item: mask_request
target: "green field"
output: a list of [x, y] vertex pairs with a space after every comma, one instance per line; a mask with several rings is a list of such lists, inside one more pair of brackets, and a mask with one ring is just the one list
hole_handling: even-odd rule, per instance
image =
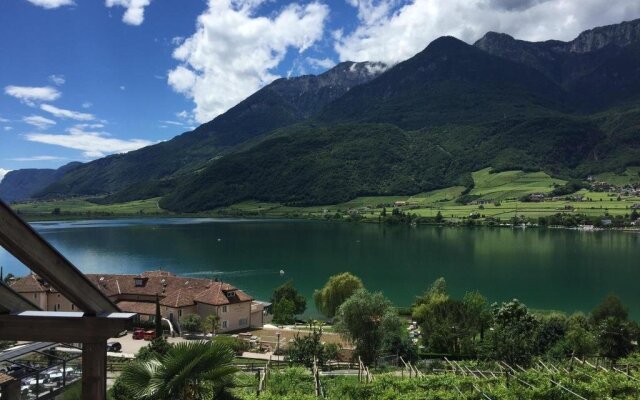
[[32, 217], [40, 218], [44, 216], [59, 217], [88, 216], [114, 216], [167, 215], [166, 211], [159, 208], [158, 203], [159, 198], [155, 198], [118, 204], [101, 205], [93, 203], [83, 198], [73, 198], [75, 199], [56, 200], [37, 202], [32, 202], [13, 204], [12, 207], [24, 217], [28, 219]]
[[598, 181], [601, 181], [616, 185], [624, 185], [636, 183], [640, 182], [640, 167], [628, 167], [624, 172], [619, 174], [615, 173], [606, 173], [598, 175], [594, 178]]
[[490, 167], [473, 173], [474, 187], [469, 194], [476, 195], [485, 200], [500, 201], [512, 199], [517, 199], [528, 194], [535, 193], [547, 193], [552, 191], [555, 185], [562, 185], [567, 182], [562, 180], [552, 178], [547, 174], [543, 172], [537, 172], [529, 173], [521, 171], [508, 171], [496, 173], [492, 173]]
[[[535, 218], [563, 212], [599, 216], [607, 213], [613, 216], [630, 214], [633, 204], [640, 204], [640, 197], [622, 196], [619, 201], [617, 194], [590, 191], [583, 189], [575, 194], [583, 197], [584, 201], [557, 200], [540, 202], [524, 202], [517, 200], [531, 193], [549, 193], [555, 185], [563, 185], [565, 181], [553, 178], [543, 172], [510, 171], [491, 173], [490, 168], [473, 172], [474, 187], [469, 193], [492, 203], [482, 205], [460, 204], [455, 201], [466, 190], [461, 185], [413, 195], [358, 197], [345, 203], [304, 207], [293, 207], [280, 204], [255, 201], [246, 201], [196, 215], [201, 216], [238, 216], [282, 218], [287, 217], [322, 218], [356, 212], [366, 220], [376, 221], [386, 207], [388, 213], [394, 206], [405, 212], [423, 217], [435, 217], [439, 211], [446, 219], [456, 221], [473, 214], [478, 214], [482, 217], [495, 217], [505, 221], [516, 215], [523, 217]], [[82, 218], [148, 216], [181, 216], [159, 208], [159, 198], [108, 205], [100, 205], [81, 198], [15, 204], [14, 208], [28, 219]], [[598, 178], [621, 182], [629, 182], [640, 168], [629, 168], [624, 175], [609, 174]]]

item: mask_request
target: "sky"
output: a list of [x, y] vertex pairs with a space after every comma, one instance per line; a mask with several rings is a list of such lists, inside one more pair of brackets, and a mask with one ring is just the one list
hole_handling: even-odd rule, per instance
[[452, 35], [471, 44], [489, 31], [504, 32], [522, 40], [572, 39], [585, 29], [640, 18], [640, 0], [309, 0], [0, 0], [0, 181], [7, 171], [24, 168], [56, 168], [72, 161], [85, 162], [111, 154], [127, 152], [174, 137], [216, 117], [276, 78], [321, 73], [342, 61], [382, 61], [391, 65], [413, 56], [439, 36]]

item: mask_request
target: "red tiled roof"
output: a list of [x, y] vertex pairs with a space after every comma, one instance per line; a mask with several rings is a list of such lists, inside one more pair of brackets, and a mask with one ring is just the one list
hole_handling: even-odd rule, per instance
[[187, 306], [195, 304], [194, 299], [195, 301], [196, 296], [203, 291], [203, 287], [187, 287], [183, 288], [180, 288], [174, 291], [168, 292], [166, 296], [159, 302], [163, 305], [175, 308]]
[[24, 277], [18, 279], [10, 287], [15, 291], [21, 293], [43, 292], [47, 292], [50, 288], [47, 284], [36, 275], [34, 274], [30, 274]]
[[[86, 274], [87, 278], [106, 295], [117, 300], [119, 295], [129, 295], [154, 296], [158, 293], [162, 305], [173, 307], [182, 307], [192, 305], [198, 302], [214, 305], [222, 305], [253, 300], [250, 296], [230, 284], [201, 278], [180, 277], [166, 271], [148, 271], [138, 275], [128, 274]], [[44, 292], [48, 290], [56, 291], [33, 274], [17, 280], [12, 286], [16, 291], [24, 293], [40, 291]], [[136, 286], [136, 279], [143, 279], [143, 286]], [[227, 297], [225, 292], [234, 291], [236, 296]]]
[[141, 314], [148, 315], [155, 315], [155, 303], [145, 302], [122, 301], [117, 303], [117, 306], [124, 312], [128, 312]]
[[[227, 284], [220, 284], [211, 287], [202, 292], [195, 297], [195, 301], [198, 302], [214, 305], [223, 305], [254, 300], [252, 298], [243, 292]], [[227, 296], [231, 292], [235, 294], [232, 296]]]

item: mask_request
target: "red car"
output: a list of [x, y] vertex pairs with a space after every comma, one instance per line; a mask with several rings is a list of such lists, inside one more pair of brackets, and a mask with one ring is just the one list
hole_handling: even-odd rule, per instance
[[135, 340], [140, 340], [144, 339], [145, 334], [145, 330], [142, 328], [134, 328], [133, 331], [132, 338]]
[[155, 330], [146, 330], [148, 331], [144, 331], [144, 340], [150, 341], [156, 338], [156, 334]]

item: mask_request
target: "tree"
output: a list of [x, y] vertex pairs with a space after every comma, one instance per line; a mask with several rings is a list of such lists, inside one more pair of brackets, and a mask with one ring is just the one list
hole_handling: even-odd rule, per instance
[[553, 313], [542, 318], [536, 335], [536, 345], [538, 354], [542, 354], [546, 353], [553, 348], [553, 347], [564, 339], [566, 331], [566, 317], [561, 314]]
[[529, 364], [535, 352], [535, 334], [539, 325], [538, 320], [529, 312], [527, 307], [516, 299], [508, 303], [504, 303], [499, 307], [494, 304], [493, 313], [493, 329], [490, 333], [488, 344], [489, 355], [493, 358], [499, 360], [503, 360], [509, 363]]
[[446, 279], [443, 277], [439, 277], [434, 281], [426, 292], [422, 296], [418, 296], [415, 301], [414, 306], [418, 306], [424, 304], [428, 304], [440, 302], [448, 299]]
[[602, 302], [592, 310], [591, 315], [592, 323], [597, 324], [609, 317], [620, 320], [628, 320], [628, 310], [617, 296], [611, 294], [604, 298]]
[[186, 332], [202, 332], [202, 322], [200, 316], [196, 314], [190, 314], [180, 319], [180, 325], [182, 330]]
[[568, 353], [580, 357], [589, 356], [595, 354], [597, 349], [596, 337], [591, 333], [588, 319], [581, 313], [576, 313], [567, 319], [567, 325], [564, 342]]
[[136, 355], [136, 359], [143, 360], [148, 360], [152, 358], [162, 357], [171, 349], [172, 345], [167, 342], [167, 340], [162, 337], [157, 337], [153, 339], [149, 345], [141, 348]]
[[212, 336], [216, 334], [216, 332], [219, 327], [220, 319], [218, 315], [214, 314], [211, 314], [206, 317], [205, 321], [205, 325], [209, 328], [212, 334]]
[[477, 291], [466, 293], [463, 298], [463, 302], [468, 309], [468, 316], [470, 319], [469, 324], [479, 333], [481, 342], [484, 338], [484, 334], [491, 322], [492, 316], [488, 306], [487, 299]]
[[435, 217], [435, 222], [440, 223], [444, 220], [444, 218], [441, 212], [442, 211], [438, 211]]
[[432, 351], [459, 354], [464, 353], [468, 354], [473, 352], [473, 341], [476, 331], [470, 313], [468, 306], [463, 302], [448, 298], [446, 300], [428, 305], [424, 303], [418, 307], [424, 344]]
[[336, 355], [333, 347], [330, 348], [326, 345], [322, 343], [322, 327], [317, 325], [312, 322], [309, 327], [311, 331], [309, 334], [301, 336], [299, 331], [289, 347], [289, 358], [293, 363], [302, 364], [309, 368], [312, 367], [315, 359], [319, 367], [320, 366], [324, 366], [325, 362]]
[[159, 296], [156, 293], [155, 306], [155, 326], [156, 336], [163, 337], [162, 318], [160, 308]]
[[134, 399], [149, 400], [170, 400], [179, 399], [188, 400], [217, 398], [232, 384], [233, 376], [237, 370], [233, 365], [234, 355], [231, 349], [227, 346], [208, 341], [181, 342], [174, 346], [163, 356], [158, 356], [145, 360], [138, 360], [126, 365], [121, 375], [118, 379], [132, 395]]
[[283, 299], [290, 300], [294, 305], [294, 314], [298, 315], [303, 313], [306, 309], [306, 298], [293, 286], [293, 282], [290, 280], [274, 290], [271, 300], [272, 304], [276, 304]]
[[291, 324], [295, 323], [295, 307], [294, 302], [290, 300], [285, 298], [274, 304], [274, 309], [273, 322], [277, 324]]
[[3, 281], [5, 284], [9, 284], [11, 281], [15, 279], [15, 277], [12, 273], [8, 273], [5, 277], [4, 275]]
[[313, 296], [316, 307], [321, 313], [330, 318], [335, 316], [338, 308], [342, 304], [352, 295], [358, 290], [364, 288], [361, 279], [349, 273], [346, 272], [341, 274], [330, 277], [328, 281], [321, 290], [316, 290]]
[[402, 322], [391, 302], [380, 293], [371, 293], [364, 289], [360, 289], [347, 299], [339, 308], [336, 314], [336, 329], [347, 337], [356, 347], [356, 354], [360, 356], [365, 364], [369, 365], [375, 362], [383, 349], [384, 343], [391, 343], [407, 332], [402, 327]]
[[633, 348], [632, 339], [632, 328], [628, 321], [615, 318], [616, 317], [608, 317], [600, 322], [596, 328], [597, 334], [597, 341], [600, 354], [604, 356], [615, 360], [619, 358], [624, 357], [630, 353]]

